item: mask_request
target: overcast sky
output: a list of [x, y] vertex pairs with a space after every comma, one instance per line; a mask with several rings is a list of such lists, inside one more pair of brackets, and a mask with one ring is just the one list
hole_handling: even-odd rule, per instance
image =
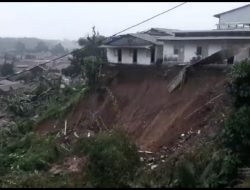
[[[138, 3], [127, 2], [107, 3], [89, 2], [59, 3], [32, 3], [29, 2], [25, 3], [0, 3], [0, 37], [34, 37], [46, 39], [65, 39], [76, 40], [80, 37], [83, 37], [90, 33], [92, 26], [96, 26], [96, 28], [100, 34], [107, 36], [111, 35], [123, 29], [175, 6], [182, 2], [178, 2]], [[158, 17], [150, 21], [128, 31], [126, 32], [135, 32], [145, 30], [153, 27], [157, 27], [177, 29], [199, 30], [206, 29], [215, 29], [215, 25], [219, 20], [212, 15], [249, 4], [245, 2], [238, 3], [234, 2], [219, 3], [215, 2], [207, 3], [190, 2], [176, 9]]]

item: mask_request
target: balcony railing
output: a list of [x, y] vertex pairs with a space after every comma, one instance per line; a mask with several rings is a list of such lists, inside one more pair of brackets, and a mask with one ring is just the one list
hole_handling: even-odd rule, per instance
[[229, 29], [227, 30], [238, 29], [250, 29], [250, 23], [222, 23], [220, 24], [215, 24], [217, 25], [217, 29], [221, 30], [225, 30]]

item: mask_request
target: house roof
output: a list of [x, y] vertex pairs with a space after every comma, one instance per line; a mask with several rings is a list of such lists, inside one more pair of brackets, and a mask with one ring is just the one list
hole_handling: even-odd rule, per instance
[[162, 32], [169, 35], [175, 35], [173, 34], [177, 31], [181, 31], [177, 29], [173, 29], [159, 28], [152, 28], [149, 30], [145, 32], [147, 32], [151, 30], [155, 30], [161, 32]]
[[[245, 39], [246, 37], [250, 37], [250, 30], [248, 29], [235, 29], [233, 30], [200, 30], [186, 31], [176, 32], [174, 37], [176, 38], [180, 37], [184, 38], [185, 37], [189, 38], [194, 37], [202, 38], [217, 37], [215, 38], [224, 37], [229, 38], [233, 37], [237, 37], [241, 38], [241, 37]], [[164, 38], [169, 36], [162, 36], [164, 37], [160, 37], [159, 39]]]
[[205, 37], [201, 36], [203, 37], [161, 37], [157, 39], [160, 41], [164, 41], [168, 40], [173, 41], [190, 40], [250, 40], [250, 36], [242, 36], [244, 37], [236, 36], [203, 36]]
[[142, 39], [152, 43], [155, 44], [159, 45], [160, 43], [157, 41], [158, 37], [161, 37], [159, 36], [153, 36], [148, 34], [140, 33], [130, 33], [132, 34], [127, 34], [141, 39]]
[[250, 29], [228, 29], [222, 30], [224, 29], [217, 30], [219, 29], [216, 29], [212, 30], [183, 30], [177, 31], [174, 33], [190, 33], [203, 32], [201, 33], [210, 32], [218, 33], [227, 32], [241, 32], [250, 31]]
[[125, 48], [144, 48], [148, 49], [152, 46], [151, 45], [137, 46], [133, 45], [133, 46], [124, 45], [120, 46], [122, 45], [117, 46], [113, 45], [102, 45], [98, 47], [103, 48], [122, 48], [120, 47]]
[[[111, 39], [106, 43], [98, 47], [104, 48], [107, 47], [128, 47], [138, 47], [145, 48], [146, 46], [150, 46], [154, 44], [157, 45], [159, 45], [163, 43], [156, 40], [161, 36], [150, 35], [146, 33], [131, 33], [129, 34], [121, 35], [113, 38]], [[135, 38], [137, 39], [134, 39]]]
[[221, 15], [231, 12], [244, 8], [250, 6], [250, 4], [247, 4], [247, 5], [236, 8], [231, 10], [227, 11], [214, 15], [214, 17], [219, 18]]

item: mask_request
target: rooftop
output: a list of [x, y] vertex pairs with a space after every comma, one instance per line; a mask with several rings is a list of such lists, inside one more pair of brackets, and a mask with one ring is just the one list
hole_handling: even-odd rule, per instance
[[193, 37], [171, 37], [165, 36], [167, 37], [161, 37], [157, 39], [160, 41], [170, 40], [172, 41], [179, 40], [177, 41], [184, 40], [224, 40], [228, 39], [233, 40], [250, 40], [250, 36], [242, 36], [244, 37], [236, 36], [209, 36]]
[[235, 11], [246, 7], [250, 6], [250, 4], [247, 4], [247, 5], [236, 8], [231, 10], [227, 11], [214, 15], [214, 17], [219, 18], [221, 15]]

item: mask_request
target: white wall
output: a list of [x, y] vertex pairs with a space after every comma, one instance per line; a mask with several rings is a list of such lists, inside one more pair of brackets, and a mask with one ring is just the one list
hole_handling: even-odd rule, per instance
[[[137, 49], [137, 64], [147, 65], [151, 64], [150, 61], [150, 51], [149, 49], [145, 49], [139, 48], [141, 49]], [[133, 55], [132, 51], [130, 52], [131, 51], [127, 48], [123, 48], [122, 51], [122, 63], [125, 64], [133, 64]], [[107, 56], [108, 62], [113, 63], [118, 63], [118, 56], [117, 52], [116, 55], [114, 52], [118, 50], [115, 48], [107, 48]]]
[[155, 50], [156, 48], [155, 56], [156, 60], [154, 61], [157, 61], [157, 59], [163, 59], [163, 46], [156, 46]]
[[186, 43], [184, 46], [184, 58], [183, 62], [190, 62], [191, 59], [196, 56], [196, 52], [197, 44], [195, 43]]
[[137, 52], [138, 53], [137, 56], [137, 64], [148, 65], [152, 64], [149, 62], [151, 61], [150, 54], [150, 50], [148, 49], [138, 49]]
[[247, 7], [234, 11], [227, 13], [224, 14], [220, 16], [220, 23], [235, 22], [249, 22], [250, 24], [250, 6], [247, 6]]
[[235, 56], [234, 62], [235, 60], [235, 62], [239, 62], [247, 58], [249, 58], [250, 50], [250, 44], [247, 44], [243, 47], [247, 48], [245, 50], [240, 52], [236, 55]]
[[[181, 43], [184, 48], [184, 57], [177, 62], [185, 63], [189, 63], [190, 62], [192, 58], [196, 56], [196, 50], [197, 46], [202, 46], [202, 51], [204, 52], [203, 57], [204, 58], [213, 54], [225, 48], [226, 48], [230, 47], [234, 45], [238, 45], [239, 47], [243, 47], [249, 44], [249, 41], [224, 41], [209, 40], [205, 40], [201, 41], [173, 41], [165, 42], [163, 48], [163, 54], [164, 58], [174, 56], [174, 52], [173, 50], [175, 46], [180, 47], [181, 47]], [[236, 56], [234, 60], [242, 60], [242, 59], [247, 57], [248, 56], [247, 52], [242, 52], [242, 53]], [[167, 62], [166, 61], [164, 60], [166, 64]]]
[[115, 53], [115, 49], [113, 48], [107, 48], [107, 56], [108, 62], [115, 63], [119, 62], [118, 61], [118, 57], [116, 56], [115, 55], [114, 51]]
[[222, 44], [216, 43], [212, 43], [208, 44], [208, 56], [209, 56], [221, 50], [222, 48]]

